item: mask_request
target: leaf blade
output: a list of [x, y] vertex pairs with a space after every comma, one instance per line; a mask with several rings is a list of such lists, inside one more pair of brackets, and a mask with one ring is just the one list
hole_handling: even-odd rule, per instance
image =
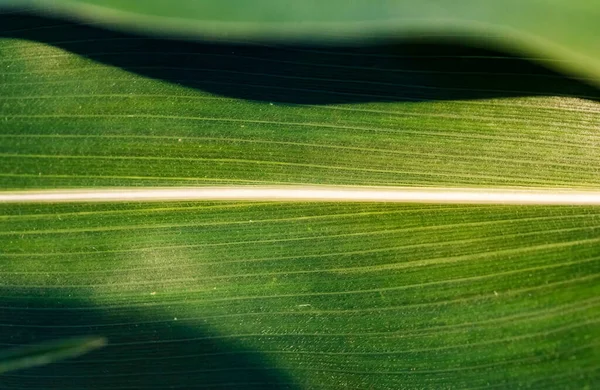
[[[304, 387], [397, 388], [497, 386], [511, 388], [595, 385], [598, 375], [598, 212], [596, 207], [501, 206], [212, 202], [16, 204], [0, 205], [0, 324], [2, 345], [21, 345], [49, 339], [104, 334], [112, 344], [88, 357], [0, 376], [0, 388], [107, 388]], [[271, 48], [165, 42], [71, 25], [49, 27], [35, 19], [44, 34], [3, 32], [0, 53], [5, 68], [0, 85], [1, 188], [7, 190], [220, 184], [418, 185], [428, 187], [598, 188], [598, 102], [592, 99], [597, 91], [521, 63], [505, 75], [501, 68], [463, 69], [430, 66], [450, 54], [443, 50], [423, 61], [408, 47], [377, 47], [357, 53], [321, 47], [309, 59], [306, 48]], [[172, 68], [172, 73], [155, 73], [147, 68]], [[399, 51], [417, 63], [398, 61]]]

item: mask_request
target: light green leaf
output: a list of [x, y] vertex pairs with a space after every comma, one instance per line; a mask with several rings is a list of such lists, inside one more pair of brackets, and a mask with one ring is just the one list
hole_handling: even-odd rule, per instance
[[[0, 204], [0, 347], [7, 348], [49, 340], [97, 335], [110, 339], [108, 347], [71, 361], [1, 375], [1, 389], [330, 388], [594, 388], [600, 374], [600, 209], [589, 207], [233, 202], [203, 202], [52, 204]], [[389, 44], [362, 48], [217, 44], [156, 40], [52, 20], [13, 14], [0, 17], [0, 189], [29, 191], [62, 188], [312, 184], [316, 185], [568, 189], [597, 189], [600, 183], [600, 107], [596, 89], [505, 54], [446, 45]]]

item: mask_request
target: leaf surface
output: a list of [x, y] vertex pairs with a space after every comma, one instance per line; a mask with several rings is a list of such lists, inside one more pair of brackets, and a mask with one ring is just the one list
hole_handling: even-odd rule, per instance
[[[348, 203], [165, 202], [159, 203], [32, 204], [0, 205], [0, 346], [4, 348], [70, 337], [99, 335], [109, 340], [106, 347], [76, 359], [0, 376], [1, 389], [264, 388], [592, 388], [599, 382], [600, 298], [600, 210], [596, 207], [354, 204]], [[597, 90], [517, 58], [478, 49], [441, 45], [385, 44], [360, 48], [199, 43], [153, 39], [19, 14], [2, 15], [0, 49], [0, 186], [3, 190], [194, 185], [263, 184], [505, 188], [598, 188], [600, 111]]]

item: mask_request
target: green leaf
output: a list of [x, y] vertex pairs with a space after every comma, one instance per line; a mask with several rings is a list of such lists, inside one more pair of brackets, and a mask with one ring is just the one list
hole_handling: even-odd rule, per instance
[[63, 340], [37, 345], [26, 346], [6, 351], [0, 351], [0, 375], [11, 371], [44, 365], [65, 359], [77, 357], [96, 349], [104, 346], [107, 342], [103, 338], [93, 337]]
[[[598, 207], [576, 207], [325, 203], [214, 202], [47, 204], [0, 204], [0, 347], [7, 348], [51, 340], [99, 335], [111, 341], [106, 347], [73, 360], [1, 375], [1, 389], [264, 388], [594, 388], [600, 373], [600, 215]], [[226, 185], [318, 185], [499, 188], [594, 189], [600, 185], [600, 108], [597, 89], [503, 53], [447, 44], [389, 43], [359, 47], [253, 45], [187, 42], [145, 38], [56, 20], [13, 14], [0, 17], [0, 189], [29, 191], [60, 188], [143, 187]]]
[[30, 7], [48, 12], [70, 15], [86, 20], [124, 28], [154, 33], [158, 32], [185, 36], [251, 40], [262, 39], [275, 40], [286, 39], [349, 40], [353, 42], [401, 36], [405, 37], [467, 40], [507, 48], [528, 54], [549, 65], [574, 72], [583, 77], [592, 77], [595, 84], [600, 86], [600, 51], [597, 44], [600, 33], [600, 7], [591, 0], [504, 0], [500, 1], [486, 0], [355, 0], [350, 2], [345, 0], [255, 0], [251, 1], [229, 0], [155, 0], [135, 1], [111, 0], [0, 0], [0, 5], [15, 5], [22, 8]]

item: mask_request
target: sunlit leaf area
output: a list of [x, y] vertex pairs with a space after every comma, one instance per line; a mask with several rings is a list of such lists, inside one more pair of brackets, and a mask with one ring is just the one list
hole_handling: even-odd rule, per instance
[[[191, 200], [186, 201], [55, 203], [0, 202], [0, 389], [379, 389], [593, 389], [600, 386], [600, 207], [516, 205]], [[586, 1], [556, 2], [556, 15], [533, 0], [523, 1], [522, 12], [507, 15], [516, 2], [457, 1], [455, 7], [431, 1], [358, 2], [344, 9], [342, 1], [331, 1], [311, 20], [317, 2], [257, 1], [253, 8], [236, 1], [130, 1], [58, 1], [0, 2], [0, 113], [0, 191], [13, 191], [226, 186], [365, 187], [579, 190], [600, 189], [600, 83], [597, 8]], [[559, 14], [570, 21], [548, 26]], [[547, 26], [532, 15], [545, 11]]]

